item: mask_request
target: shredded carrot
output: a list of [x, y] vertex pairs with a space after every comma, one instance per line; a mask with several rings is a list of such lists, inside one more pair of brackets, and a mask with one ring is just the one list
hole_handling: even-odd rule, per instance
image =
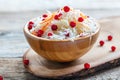
[[39, 24], [42, 24], [49, 21], [53, 19], [52, 15], [51, 17], [46, 19]]
[[46, 25], [41, 28], [41, 30], [45, 31], [49, 25], [51, 23], [47, 23]]
[[45, 19], [45, 20], [40, 23], [40, 24], [44, 23], [48, 21], [51, 21], [54, 17], [55, 13], [53, 13], [50, 17]]
[[50, 18], [46, 19], [42, 22], [40, 24], [46, 23], [47, 24], [40, 29], [44, 31], [45, 31], [53, 19], [55, 15], [55, 13], [53, 13]]
[[80, 15], [82, 18], [87, 19], [87, 15], [86, 17], [83, 13], [80, 13]]
[[38, 34], [34, 31], [32, 31], [33, 36], [34, 35], [36, 35]]
[[74, 16], [73, 20], [76, 22], [77, 22], [76, 18]]

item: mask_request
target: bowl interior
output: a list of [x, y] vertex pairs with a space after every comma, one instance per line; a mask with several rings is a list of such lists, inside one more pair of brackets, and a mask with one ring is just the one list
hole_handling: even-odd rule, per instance
[[[24, 32], [28, 35], [30, 36], [28, 37], [32, 37], [39, 40], [54, 41], [59, 41], [57, 42], [62, 41], [71, 41], [71, 39], [58, 40], [53, 40], [52, 38], [52, 40], [40, 37], [34, 36], [36, 35], [31, 34], [27, 26], [27, 24], [26, 24], [23, 29]], [[89, 35], [88, 35], [81, 37], [80, 37], [73, 39], [74, 41], [80, 39], [84, 39], [88, 37], [90, 37], [94, 35], [100, 31], [100, 25], [101, 24], [97, 23], [98, 28], [97, 29], [95, 32]]]

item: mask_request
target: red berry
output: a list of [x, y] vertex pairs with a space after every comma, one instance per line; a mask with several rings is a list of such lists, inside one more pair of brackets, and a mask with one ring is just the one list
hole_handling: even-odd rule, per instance
[[42, 19], [43, 22], [45, 19]]
[[62, 16], [62, 13], [59, 13], [58, 15], [59, 17]]
[[83, 22], [85, 20], [81, 17], [79, 17], [78, 20], [78, 22]]
[[90, 68], [90, 64], [89, 63], [85, 63], [84, 65], [84, 69], [89, 69]]
[[39, 37], [41, 37], [43, 35], [44, 31], [42, 30], [38, 30], [37, 35]]
[[68, 33], [64, 35], [67, 37], [69, 37], [70, 34]]
[[113, 53], [116, 49], [116, 47], [115, 46], [111, 46], [111, 50]]
[[28, 65], [29, 64], [29, 60], [25, 59], [27, 60], [23, 60], [24, 65]]
[[30, 26], [29, 24], [28, 29], [31, 30], [32, 28], [31, 24]]
[[51, 24], [51, 28], [54, 32], [55, 31], [58, 29], [57, 25], [53, 24], [52, 26]]
[[31, 30], [34, 24], [34, 22], [30, 21], [28, 24], [28, 29]]
[[70, 10], [71, 9], [67, 6], [64, 6], [63, 10], [65, 11], [63, 12], [69, 12]]
[[47, 14], [43, 14], [43, 16], [45, 19], [48, 15]]
[[52, 33], [48, 33], [48, 36], [52, 36], [53, 34]]
[[70, 25], [73, 29], [76, 25], [77, 24], [73, 21], [72, 22], [71, 20]]
[[99, 42], [100, 46], [103, 46], [104, 45], [104, 41], [102, 40]]
[[55, 21], [56, 20], [59, 20], [59, 17], [62, 16], [62, 13], [58, 13], [60, 14], [54, 16]]
[[4, 77], [0, 76], [0, 80], [3, 80], [3, 78]]
[[57, 15], [55, 15], [54, 18], [55, 20], [59, 20], [59, 16]]
[[89, 18], [89, 16], [86, 17]]
[[29, 25], [33, 25], [35, 23], [31, 21], [30, 20]]
[[110, 35], [108, 37], [108, 41], [111, 41], [113, 37]]

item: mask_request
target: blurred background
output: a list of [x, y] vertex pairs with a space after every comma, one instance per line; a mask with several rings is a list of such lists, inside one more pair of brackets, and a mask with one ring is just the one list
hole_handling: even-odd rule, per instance
[[29, 11], [37, 11], [49, 9], [54, 9], [59, 8], [65, 5], [67, 5], [71, 6], [75, 8], [88, 9], [88, 10], [91, 9], [97, 9], [101, 10], [106, 9], [120, 9], [120, 0], [33, 0], [35, 1], [31, 0], [0, 0], [0, 11], [3, 12], [14, 12]]
[[[120, 14], [120, 0], [0, 0], [0, 22], [2, 22], [0, 28], [0, 30], [3, 29], [1, 26], [8, 27], [6, 26], [11, 25], [13, 27], [9, 30], [16, 29], [16, 27], [18, 31], [18, 27], [19, 29], [21, 25], [22, 27], [26, 22], [28, 20], [34, 17], [41, 15], [41, 13], [45, 13], [47, 9], [48, 10], [53, 10], [63, 7], [65, 5], [71, 6], [71, 7], [79, 9], [88, 15], [94, 17], [98, 19], [105, 17], [112, 16], [119, 16]], [[17, 24], [17, 28], [16, 26]], [[10, 24], [9, 23], [10, 21]], [[12, 24], [13, 23], [15, 24]]]
[[[65, 5], [71, 6], [71, 7], [79, 9], [88, 15], [93, 17], [97, 19], [105, 18], [111, 16], [120, 16], [120, 0], [0, 0], [0, 45], [1, 47], [0, 52], [0, 56], [3, 57], [20, 57], [22, 56], [24, 51], [29, 47], [26, 41], [25, 40], [23, 33], [23, 27], [27, 21], [31, 19], [32, 18], [36, 17], [46, 12], [46, 10], [52, 11], [62, 7]], [[12, 52], [9, 51], [13, 50], [12, 51]], [[12, 44], [14, 45], [11, 45]]]

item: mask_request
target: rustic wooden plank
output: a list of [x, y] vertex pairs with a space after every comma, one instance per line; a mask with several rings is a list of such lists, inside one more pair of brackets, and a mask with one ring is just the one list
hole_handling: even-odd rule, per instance
[[[120, 53], [105, 54], [99, 53], [97, 48], [96, 47], [96, 51], [98, 55], [97, 54], [96, 56], [95, 54], [94, 52], [94, 51], [89, 52], [89, 53], [84, 56], [81, 58], [75, 61], [67, 63], [59, 63], [48, 61], [41, 57], [36, 54], [33, 50], [29, 49], [25, 54], [23, 60], [28, 59], [29, 61], [29, 65], [25, 65], [25, 68], [31, 73], [38, 76], [43, 77], [46, 79], [62, 79], [62, 80], [65, 79], [65, 80], [68, 79], [81, 78], [85, 77], [89, 75], [89, 76], [94, 75], [99, 71], [104, 71], [102, 70], [110, 69], [117, 66], [120, 66]], [[83, 65], [85, 62], [89, 62], [91, 64], [91, 68], [87, 70], [84, 69]], [[93, 57], [94, 54], [94, 58], [97, 56], [98, 56], [97, 58], [98, 59], [94, 59], [93, 58], [92, 56], [91, 58], [91, 54]], [[94, 53], [93, 55], [92, 54], [91, 52], [93, 52]], [[103, 57], [98, 57], [101, 56]], [[114, 58], [113, 56], [114, 54]], [[107, 60], [108, 59], [110, 60]]]
[[4, 80], [43, 80], [38, 78], [39, 77], [34, 76], [26, 71], [23, 66], [22, 61], [22, 59], [20, 58], [0, 58], [0, 76], [1, 74], [4, 78]]
[[[4, 78], [4, 80], [47, 80], [49, 79], [46, 79], [35, 76], [27, 72], [24, 67], [22, 63], [22, 58], [0, 58], [0, 76], [1, 74]], [[70, 79], [73, 80], [119, 80], [120, 78], [120, 70], [119, 72], [120, 68], [120, 67], [118, 67], [113, 69], [112, 69], [108, 71], [104, 71], [104, 73], [102, 70], [102, 73], [93, 74], [95, 75], [90, 77], [85, 76], [84, 78]], [[49, 80], [52, 80], [50, 78]]]

